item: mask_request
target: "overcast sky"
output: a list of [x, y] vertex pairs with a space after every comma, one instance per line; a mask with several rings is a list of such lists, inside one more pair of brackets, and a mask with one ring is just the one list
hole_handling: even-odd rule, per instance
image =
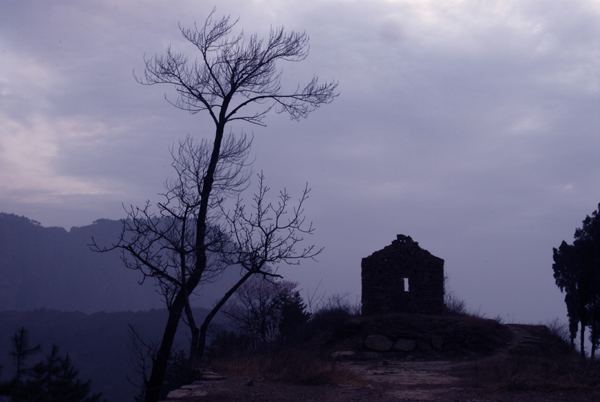
[[[246, 34], [267, 35], [271, 26], [307, 32], [311, 44], [309, 59], [299, 64], [282, 64], [285, 83], [293, 87], [316, 76], [323, 80], [338, 79], [340, 96], [298, 123], [276, 113], [267, 118], [267, 127], [233, 125], [234, 130], [253, 133], [254, 171], [263, 170], [273, 190], [284, 187], [297, 196], [307, 181], [312, 190], [306, 212], [318, 231], [308, 240], [326, 248], [318, 260], [280, 271], [310, 292], [351, 293], [352, 302], [360, 295], [360, 259], [391, 243], [398, 234], [407, 234], [433, 254], [444, 259], [449, 288], [472, 309], [513, 322], [537, 322], [566, 317], [563, 297], [554, 284], [552, 273], [552, 248], [571, 238], [583, 219], [598, 207], [600, 194], [600, 0], [426, 1], [220, 0], [216, 15], [232, 14]], [[99, 218], [122, 219], [123, 206], [157, 200], [165, 179], [173, 175], [168, 147], [187, 135], [209, 138], [214, 128], [204, 116], [187, 114], [170, 106], [163, 97], [172, 93], [169, 87], [138, 85], [132, 71], [143, 72], [143, 57], [162, 53], [169, 44], [195, 58], [194, 48], [183, 40], [177, 27], [203, 22], [214, 5], [211, 1], [24, 0], [0, 2], [0, 211], [24, 215], [47, 226], [84, 226]]]

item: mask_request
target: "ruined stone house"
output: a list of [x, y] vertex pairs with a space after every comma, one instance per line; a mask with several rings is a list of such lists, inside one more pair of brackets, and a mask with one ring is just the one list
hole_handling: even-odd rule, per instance
[[444, 260], [434, 256], [426, 250], [422, 249], [410, 236], [397, 235], [397, 239], [381, 250], [375, 252], [368, 257], [362, 259], [362, 315], [371, 315], [384, 313], [401, 312], [424, 314], [441, 314], [444, 309]]

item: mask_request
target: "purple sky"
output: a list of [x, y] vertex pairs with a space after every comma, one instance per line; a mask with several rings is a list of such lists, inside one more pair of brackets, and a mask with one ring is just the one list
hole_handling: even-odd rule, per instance
[[[294, 85], [318, 75], [322, 80], [339, 80], [340, 97], [298, 123], [276, 113], [267, 118], [267, 127], [235, 125], [233, 130], [253, 133], [254, 171], [263, 170], [271, 187], [299, 194], [306, 181], [313, 188], [306, 212], [318, 230], [309, 240], [326, 249], [317, 261], [279, 271], [310, 292], [349, 293], [352, 302], [360, 296], [360, 259], [387, 245], [400, 233], [409, 235], [431, 253], [444, 259], [449, 288], [472, 309], [513, 322], [543, 322], [556, 318], [565, 319], [566, 309], [552, 276], [552, 248], [571, 238], [585, 216], [595, 210], [600, 200], [600, 0], [427, 1], [272, 1], [218, 1], [217, 15], [232, 14], [246, 33], [268, 34], [271, 26], [307, 32], [311, 39], [310, 58], [299, 64], [282, 64], [285, 84]], [[214, 4], [206, 1], [34, 1], [22, 0], [0, 4], [0, 211], [24, 215], [47, 226], [84, 226], [99, 218], [123, 218], [122, 204], [142, 205], [147, 199], [157, 201], [165, 179], [172, 175], [168, 147], [188, 134], [199, 137], [212, 135], [212, 125], [204, 116], [187, 114], [170, 106], [163, 97], [170, 87], [144, 87], [134, 81], [132, 71], [143, 72], [143, 57], [161, 53], [169, 45], [194, 57], [194, 49], [182, 39], [177, 26], [203, 22]]]

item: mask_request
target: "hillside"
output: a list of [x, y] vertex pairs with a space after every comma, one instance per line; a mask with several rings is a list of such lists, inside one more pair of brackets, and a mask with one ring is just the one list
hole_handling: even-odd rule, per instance
[[[399, 314], [369, 317], [355, 317], [334, 322], [315, 333], [310, 343], [310, 349], [325, 359], [325, 365], [315, 370], [316, 361], [305, 358], [312, 352], [295, 353], [283, 350], [266, 357], [264, 353], [254, 356], [254, 364], [236, 357], [227, 362], [213, 362], [213, 369], [227, 376], [222, 381], [199, 381], [175, 392], [167, 400], [191, 402], [203, 402], [239, 400], [250, 402], [297, 402], [310, 400], [328, 402], [357, 401], [434, 401], [563, 402], [590, 402], [599, 400], [598, 377], [599, 367], [583, 360], [544, 325], [502, 324], [492, 320], [469, 316], [432, 316]], [[309, 381], [282, 381], [281, 372], [249, 370], [245, 368], [269, 367], [275, 365], [285, 371], [292, 367], [299, 373], [314, 373]]]
[[[121, 252], [93, 253], [89, 247], [93, 237], [99, 245], [109, 246], [118, 239], [122, 225], [119, 221], [103, 219], [96, 220], [92, 225], [72, 228], [68, 231], [58, 227], [46, 228], [28, 218], [0, 212], [0, 310], [29, 311], [41, 308], [65, 311], [79, 311], [85, 313], [127, 311], [146, 311], [153, 308], [162, 308], [163, 304], [152, 283], [148, 281], [141, 287], [138, 282], [143, 278], [138, 272], [127, 269], [121, 260]], [[223, 288], [239, 276], [239, 270], [231, 267], [219, 282], [204, 286], [193, 300], [193, 305], [209, 307], [224, 292]]]

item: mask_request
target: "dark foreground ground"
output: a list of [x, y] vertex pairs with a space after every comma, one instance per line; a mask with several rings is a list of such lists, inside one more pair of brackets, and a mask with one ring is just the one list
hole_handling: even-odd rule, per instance
[[[444, 320], [416, 325], [420, 318], [410, 322], [403, 316], [396, 327], [388, 323], [383, 330], [380, 322], [352, 323], [354, 329], [334, 342], [326, 342], [329, 354], [333, 351], [353, 352], [345, 360], [329, 361], [327, 368], [335, 373], [327, 385], [305, 385], [267, 378], [251, 370], [228, 370], [226, 378], [216, 381], [199, 381], [184, 390], [176, 390], [171, 399], [189, 402], [213, 401], [284, 402], [398, 401], [505, 402], [585, 402], [600, 401], [600, 370], [597, 364], [583, 361], [577, 354], [569, 351], [564, 342], [543, 326], [513, 325], [502, 325], [492, 322], [473, 322], [457, 321], [456, 326]], [[463, 339], [454, 349], [432, 350], [427, 353], [396, 354], [375, 352], [363, 349], [361, 340], [372, 333], [400, 334], [416, 336], [419, 331], [430, 334], [433, 327], [446, 329], [435, 334], [455, 341], [460, 328], [470, 327], [469, 336]], [[491, 345], [486, 340], [496, 333]], [[411, 327], [412, 335], [405, 331]]]
[[242, 401], [251, 402], [330, 402], [353, 401], [359, 402], [376, 401], [404, 401], [517, 402], [560, 402], [564, 401], [581, 402], [600, 401], [600, 392], [594, 388], [570, 388], [558, 389], [554, 387], [545, 390], [541, 387], [531, 390], [497, 389], [461, 384], [461, 379], [452, 376], [456, 370], [460, 370], [461, 365], [447, 362], [429, 362], [425, 365], [414, 362], [404, 364], [383, 366], [371, 361], [370, 364], [358, 364], [356, 368], [364, 372], [365, 384], [313, 385], [298, 385], [276, 381], [254, 380], [251, 386], [247, 385], [248, 379], [229, 378], [224, 381], [202, 383], [194, 391], [197, 395], [178, 399], [190, 402]]

